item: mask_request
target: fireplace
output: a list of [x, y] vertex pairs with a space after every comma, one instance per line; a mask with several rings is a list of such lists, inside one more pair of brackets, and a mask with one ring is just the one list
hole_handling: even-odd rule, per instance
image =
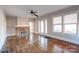
[[29, 38], [29, 26], [17, 26], [16, 28], [16, 32], [18, 37], [24, 37]]

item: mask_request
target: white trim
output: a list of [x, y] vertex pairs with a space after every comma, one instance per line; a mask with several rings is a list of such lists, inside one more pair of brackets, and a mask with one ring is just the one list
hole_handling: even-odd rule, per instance
[[18, 34], [10, 34], [12, 35], [7, 35], [7, 37], [9, 36], [13, 36]]
[[15, 27], [31, 27], [28, 25], [18, 25]]

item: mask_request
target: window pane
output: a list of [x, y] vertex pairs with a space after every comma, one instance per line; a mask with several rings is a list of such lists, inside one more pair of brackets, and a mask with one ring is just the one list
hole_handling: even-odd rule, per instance
[[77, 14], [72, 14], [68, 15], [65, 15], [64, 18], [64, 23], [77, 23]]
[[40, 21], [38, 21], [38, 32], [40, 32]]
[[41, 33], [44, 33], [44, 21], [41, 21]]
[[62, 22], [62, 17], [60, 16], [58, 17], [54, 17], [53, 20], [53, 24], [61, 24]]
[[61, 26], [63, 25], [54, 25], [53, 28], [53, 32], [61, 32], [62, 30]]
[[33, 32], [33, 22], [29, 22], [30, 28], [30, 32]]
[[72, 33], [70, 34], [75, 33], [76, 33], [76, 24], [67, 24], [65, 25], [64, 26], [64, 32], [67, 33]]
[[45, 20], [45, 33], [47, 33], [47, 20]]
[[34, 23], [34, 31], [37, 32], [38, 32], [38, 23], [37, 19]]

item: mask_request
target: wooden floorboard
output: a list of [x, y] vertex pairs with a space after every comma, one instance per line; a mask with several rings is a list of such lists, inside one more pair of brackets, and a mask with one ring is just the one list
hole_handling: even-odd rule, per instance
[[38, 43], [36, 43], [30, 44], [28, 39], [27, 39], [24, 37], [17, 38], [16, 36], [12, 36], [11, 38], [11, 36], [7, 38], [6, 47], [8, 49], [9, 53], [38, 53], [42, 52], [41, 48], [39, 48]]

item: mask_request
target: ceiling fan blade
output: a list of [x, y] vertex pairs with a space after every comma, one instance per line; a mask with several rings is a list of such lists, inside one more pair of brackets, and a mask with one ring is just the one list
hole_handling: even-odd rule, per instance
[[39, 17], [36, 13], [38, 13], [36, 11], [34, 12], [31, 8], [30, 15], [31, 13], [33, 17], [34, 14], [34, 16]]
[[38, 15], [33, 13], [33, 15], [35, 15], [36, 17], [40, 17]]
[[30, 14], [36, 13], [38, 12], [34, 12], [32, 9], [30, 13], [32, 13]]
[[33, 11], [33, 10], [31, 10], [30, 12], [32, 15]]
[[34, 12], [32, 13], [36, 13], [38, 12]]

